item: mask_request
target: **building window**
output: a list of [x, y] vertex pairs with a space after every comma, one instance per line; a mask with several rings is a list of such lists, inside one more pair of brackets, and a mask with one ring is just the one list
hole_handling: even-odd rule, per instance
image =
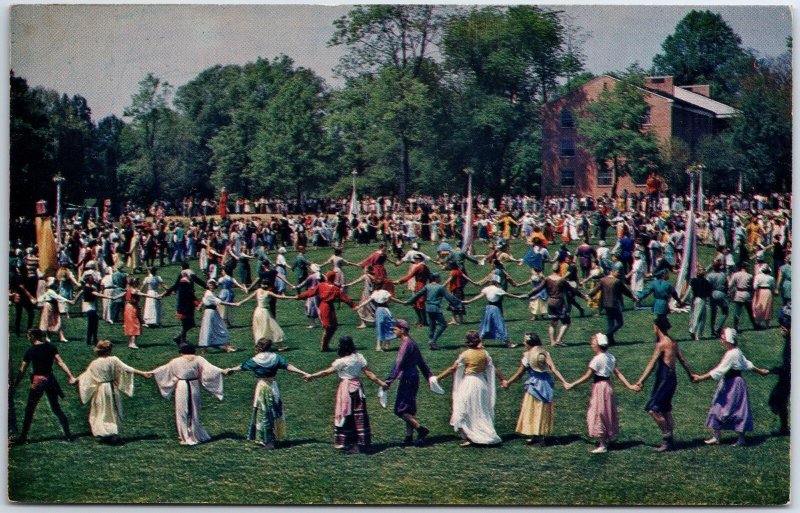
[[560, 174], [561, 187], [575, 187], [575, 169], [561, 169]]
[[575, 157], [575, 143], [573, 139], [562, 139], [560, 147], [560, 157]]
[[649, 126], [652, 124], [651, 113], [651, 107], [647, 106], [645, 111], [642, 117], [642, 125], [645, 126]]
[[561, 128], [574, 128], [575, 126], [574, 118], [572, 112], [567, 108], [561, 110], [560, 117], [560, 124]]
[[597, 186], [612, 186], [612, 170], [605, 168], [600, 168], [597, 172], [596, 176]]

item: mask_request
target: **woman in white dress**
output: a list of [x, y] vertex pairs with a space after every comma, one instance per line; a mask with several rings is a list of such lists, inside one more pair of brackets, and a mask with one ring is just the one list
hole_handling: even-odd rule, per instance
[[197, 356], [195, 346], [191, 344], [182, 344], [179, 348], [180, 355], [164, 365], [151, 371], [161, 394], [166, 400], [174, 391], [175, 401], [175, 413], [177, 433], [181, 445], [194, 445], [209, 441], [211, 437], [200, 423], [201, 400], [200, 391], [201, 386], [218, 399], [223, 400], [223, 370], [211, 364], [201, 356]]
[[217, 309], [218, 305], [233, 306], [237, 304], [223, 301], [217, 297], [214, 293], [217, 287], [216, 281], [212, 279], [207, 282], [207, 288], [201, 301], [201, 306], [204, 311], [201, 324], [198, 342], [198, 346], [203, 348], [204, 353], [209, 346], [222, 346], [225, 352], [235, 352], [236, 350], [228, 343], [229, 333], [225, 324]]
[[120, 425], [123, 418], [122, 406], [120, 392], [130, 397], [133, 395], [134, 387], [133, 375], [135, 374], [148, 378], [152, 377], [151, 373], [138, 370], [126, 364], [115, 356], [111, 356], [112, 344], [109, 340], [99, 340], [94, 348], [94, 352], [97, 357], [75, 381], [78, 385], [80, 399], [83, 404], [90, 403], [89, 423], [92, 434], [98, 441], [118, 446], [122, 441], [119, 436]]
[[[113, 267], [106, 267], [104, 276], [100, 280], [101, 292], [109, 291], [109, 294], [115, 288], [112, 281]], [[110, 312], [111, 298], [103, 298], [102, 303], [102, 319], [112, 324], [114, 324], [110, 316]]]
[[[317, 327], [317, 321], [319, 318], [319, 298], [317, 294], [305, 300], [305, 314], [309, 321], [307, 328], [312, 329]], [[305, 287], [308, 290], [315, 288], [322, 280], [320, 271], [320, 267], [316, 264], [311, 264], [310, 267], [311, 272], [307, 278], [300, 283], [297, 284], [296, 289], [301, 290]]]
[[[643, 293], [645, 276], [647, 273], [647, 267], [643, 252], [637, 250], [634, 254], [634, 258], [631, 270], [626, 276], [630, 281], [630, 289], [634, 298], [637, 298]], [[638, 299], [634, 301], [634, 308], [639, 308]]]
[[288, 347], [285, 343], [285, 336], [284, 332], [270, 312], [269, 307], [269, 301], [270, 297], [281, 299], [293, 299], [295, 296], [288, 296], [281, 294], [276, 294], [272, 283], [262, 282], [261, 287], [251, 294], [236, 304], [238, 306], [255, 297], [256, 301], [256, 305], [252, 319], [252, 329], [254, 344], [263, 338], [272, 340], [276, 347], [275, 351], [285, 351]]
[[167, 290], [162, 278], [157, 275], [157, 271], [155, 267], [148, 268], [148, 274], [142, 282], [141, 291], [145, 293], [145, 297], [143, 313], [143, 324], [146, 326], [161, 326], [161, 306], [159, 289]]
[[375, 282], [378, 281], [373, 274], [373, 266], [367, 265], [364, 270], [363, 274], [355, 280], [345, 285], [345, 289], [363, 281], [364, 285], [360, 299], [360, 303], [357, 307], [357, 313], [361, 321], [356, 329], [365, 329], [367, 326], [366, 322], [375, 323], [375, 316], [376, 306], [368, 300], [375, 289]]
[[473, 444], [490, 445], [498, 444], [502, 441], [494, 428], [495, 412], [495, 374], [502, 381], [506, 380], [495, 368], [488, 352], [480, 347], [482, 342], [478, 332], [473, 330], [466, 334], [466, 344], [468, 349], [460, 354], [453, 365], [438, 375], [437, 380], [443, 379], [451, 374], [455, 374], [452, 392], [452, 412], [450, 423], [453, 427], [465, 439], [459, 445], [466, 447]]
[[67, 303], [71, 305], [75, 304], [77, 297], [71, 300], [67, 299], [56, 292], [57, 282], [54, 277], [48, 277], [45, 283], [45, 288], [43, 292], [35, 297], [23, 288], [32, 303], [38, 303], [42, 305], [40, 317], [39, 329], [44, 333], [46, 342], [49, 342], [49, 333], [58, 333], [60, 342], [68, 342], [64, 335], [62, 321], [59, 311], [59, 303]]

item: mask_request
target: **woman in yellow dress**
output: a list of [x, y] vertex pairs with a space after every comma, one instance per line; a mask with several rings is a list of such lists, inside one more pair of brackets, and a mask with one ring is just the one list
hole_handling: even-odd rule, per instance
[[507, 241], [511, 239], [512, 224], [518, 226], [519, 224], [508, 212], [504, 212], [503, 216], [500, 222], [502, 226], [502, 237]]
[[550, 355], [542, 346], [539, 336], [534, 333], [526, 333], [524, 340], [526, 348], [519, 367], [509, 379], [501, 382], [501, 388], [506, 389], [513, 383], [526, 371], [528, 376], [525, 382], [525, 392], [516, 428], [516, 432], [527, 437], [526, 442], [532, 445], [545, 446], [544, 437], [552, 434], [553, 430], [554, 409], [553, 404], [553, 379], [547, 370], [551, 370], [562, 383], [567, 383], [556, 367]]

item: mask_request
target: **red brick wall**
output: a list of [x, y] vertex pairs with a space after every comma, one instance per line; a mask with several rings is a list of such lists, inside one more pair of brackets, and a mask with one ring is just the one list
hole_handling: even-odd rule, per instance
[[[600, 196], [611, 191], [611, 186], [597, 185], [597, 165], [589, 152], [582, 148], [581, 141], [576, 128], [561, 128], [561, 110], [568, 107], [573, 113], [573, 117], [577, 118], [589, 102], [593, 101], [600, 95], [604, 88], [613, 88], [617, 81], [607, 76], [601, 76], [594, 79], [569, 95], [544, 106], [542, 112], [543, 133], [542, 150], [543, 171], [542, 182], [542, 195], [567, 195], [571, 194]], [[651, 108], [651, 124], [649, 128], [661, 141], [668, 141], [671, 135], [671, 101], [659, 96], [648, 93], [646, 100]], [[627, 189], [630, 192], [638, 192], [644, 188], [633, 183], [629, 176], [618, 179], [617, 193]], [[560, 157], [561, 139], [571, 139], [575, 141], [575, 157]], [[567, 187], [561, 185], [561, 169], [575, 169], [575, 186]]]

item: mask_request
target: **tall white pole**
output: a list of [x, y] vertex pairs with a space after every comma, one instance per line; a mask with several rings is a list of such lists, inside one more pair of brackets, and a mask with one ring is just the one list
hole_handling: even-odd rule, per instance
[[59, 246], [61, 245], [62, 235], [62, 228], [61, 205], [61, 185], [65, 179], [61, 175], [56, 175], [53, 179], [56, 185], [57, 191], [56, 211], [57, 223], [57, 227], [56, 234], [57, 242]]

